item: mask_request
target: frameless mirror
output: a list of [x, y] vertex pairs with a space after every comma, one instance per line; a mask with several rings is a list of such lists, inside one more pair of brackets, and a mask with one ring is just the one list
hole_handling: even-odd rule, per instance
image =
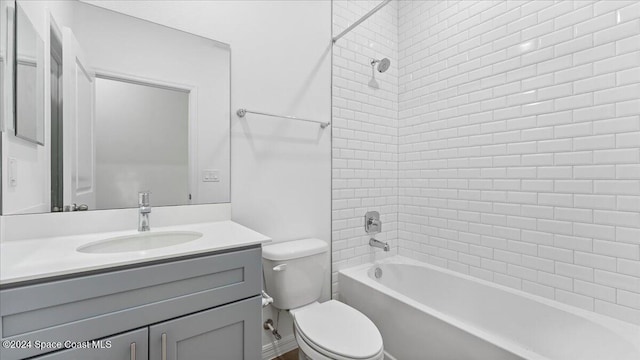
[[15, 89], [15, 133], [18, 137], [37, 144], [44, 145], [44, 42], [19, 2], [16, 8], [16, 22], [15, 43], [16, 49], [15, 72], [16, 76]]
[[[35, 146], [6, 130], [2, 135], [6, 145], [2, 155], [9, 171], [3, 172], [3, 214], [124, 208], [137, 206], [137, 192], [151, 191], [151, 204], [155, 206], [230, 202], [230, 49], [229, 45], [79, 1], [20, 1], [16, 2], [34, 26], [35, 32], [45, 40], [45, 83], [35, 83], [34, 93], [42, 88], [44, 96], [44, 146]], [[25, 89], [28, 85], [26, 77], [18, 77], [16, 87]], [[29, 33], [17, 26], [17, 40]]]

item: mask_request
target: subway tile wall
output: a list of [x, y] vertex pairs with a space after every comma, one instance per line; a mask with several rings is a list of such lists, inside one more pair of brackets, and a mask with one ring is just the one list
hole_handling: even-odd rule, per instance
[[[482, 1], [400, 1], [398, 5], [398, 50], [399, 79], [398, 224], [399, 253], [423, 261], [640, 325], [640, 1]], [[351, 177], [361, 169], [351, 166], [351, 157], [364, 148], [349, 150], [348, 145], [367, 122], [358, 120], [358, 110], [349, 108], [349, 100], [361, 98], [371, 100], [370, 93], [335, 73], [335, 68], [349, 68], [361, 52], [349, 44], [344, 56], [336, 56], [334, 62], [334, 115], [338, 121], [334, 130], [334, 206], [334, 226], [334, 257], [356, 236], [348, 225], [360, 203], [357, 198], [363, 181], [376, 182], [366, 171], [350, 186]], [[379, 102], [390, 104], [379, 111], [393, 120], [392, 91]], [[394, 142], [393, 128], [381, 123], [380, 136]], [[388, 154], [390, 160], [383, 165], [391, 170], [394, 151], [373, 154]], [[343, 260], [348, 262], [362, 250], [352, 249]], [[395, 195], [392, 186], [380, 190]], [[360, 29], [360, 37], [374, 34]], [[375, 141], [369, 147], [383, 146]], [[385, 33], [391, 30], [378, 25]]]
[[[333, 114], [332, 133], [332, 278], [333, 297], [338, 294], [337, 271], [352, 266], [397, 253], [398, 179], [398, 2], [392, 2], [338, 41], [333, 45], [332, 110]], [[335, 0], [333, 4], [333, 32], [335, 36], [376, 6], [380, 1], [355, 1]], [[369, 238], [364, 231], [364, 213], [371, 210], [380, 211], [383, 231], [375, 237], [379, 240], [389, 242], [392, 249], [388, 254], [368, 246]], [[384, 73], [375, 73], [380, 89], [371, 88], [367, 85], [371, 77], [371, 58], [385, 58], [391, 59], [391, 68]]]

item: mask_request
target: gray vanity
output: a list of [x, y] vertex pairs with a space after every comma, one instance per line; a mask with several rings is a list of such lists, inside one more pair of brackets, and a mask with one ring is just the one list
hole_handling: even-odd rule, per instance
[[30, 358], [51, 360], [84, 359], [133, 359], [182, 360], [197, 359], [259, 359], [261, 349], [261, 253], [260, 244], [243, 248], [195, 255], [85, 273], [44, 281], [11, 284], [0, 289], [1, 336], [3, 341], [0, 358], [7, 360]]

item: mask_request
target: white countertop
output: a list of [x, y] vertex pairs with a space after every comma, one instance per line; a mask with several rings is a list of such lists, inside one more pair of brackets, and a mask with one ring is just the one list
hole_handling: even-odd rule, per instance
[[214, 222], [152, 228], [151, 232], [180, 231], [191, 231], [203, 233], [202, 237], [196, 240], [177, 245], [142, 251], [102, 254], [81, 253], [75, 250], [79, 247], [97, 241], [114, 237], [138, 234], [137, 230], [133, 230], [23, 240], [0, 243], [0, 284], [3, 285], [25, 281], [94, 270], [183, 256], [242, 247], [270, 242], [270, 238], [232, 221]]

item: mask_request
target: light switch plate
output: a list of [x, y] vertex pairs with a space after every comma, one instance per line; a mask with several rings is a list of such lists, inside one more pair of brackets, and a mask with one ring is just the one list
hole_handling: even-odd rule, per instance
[[8, 178], [9, 186], [12, 187], [16, 187], [18, 183], [17, 184], [18, 179], [17, 175], [17, 160], [14, 158], [8, 158]]
[[216, 169], [204, 169], [203, 172], [202, 181], [205, 182], [219, 182], [220, 180], [220, 170]]

